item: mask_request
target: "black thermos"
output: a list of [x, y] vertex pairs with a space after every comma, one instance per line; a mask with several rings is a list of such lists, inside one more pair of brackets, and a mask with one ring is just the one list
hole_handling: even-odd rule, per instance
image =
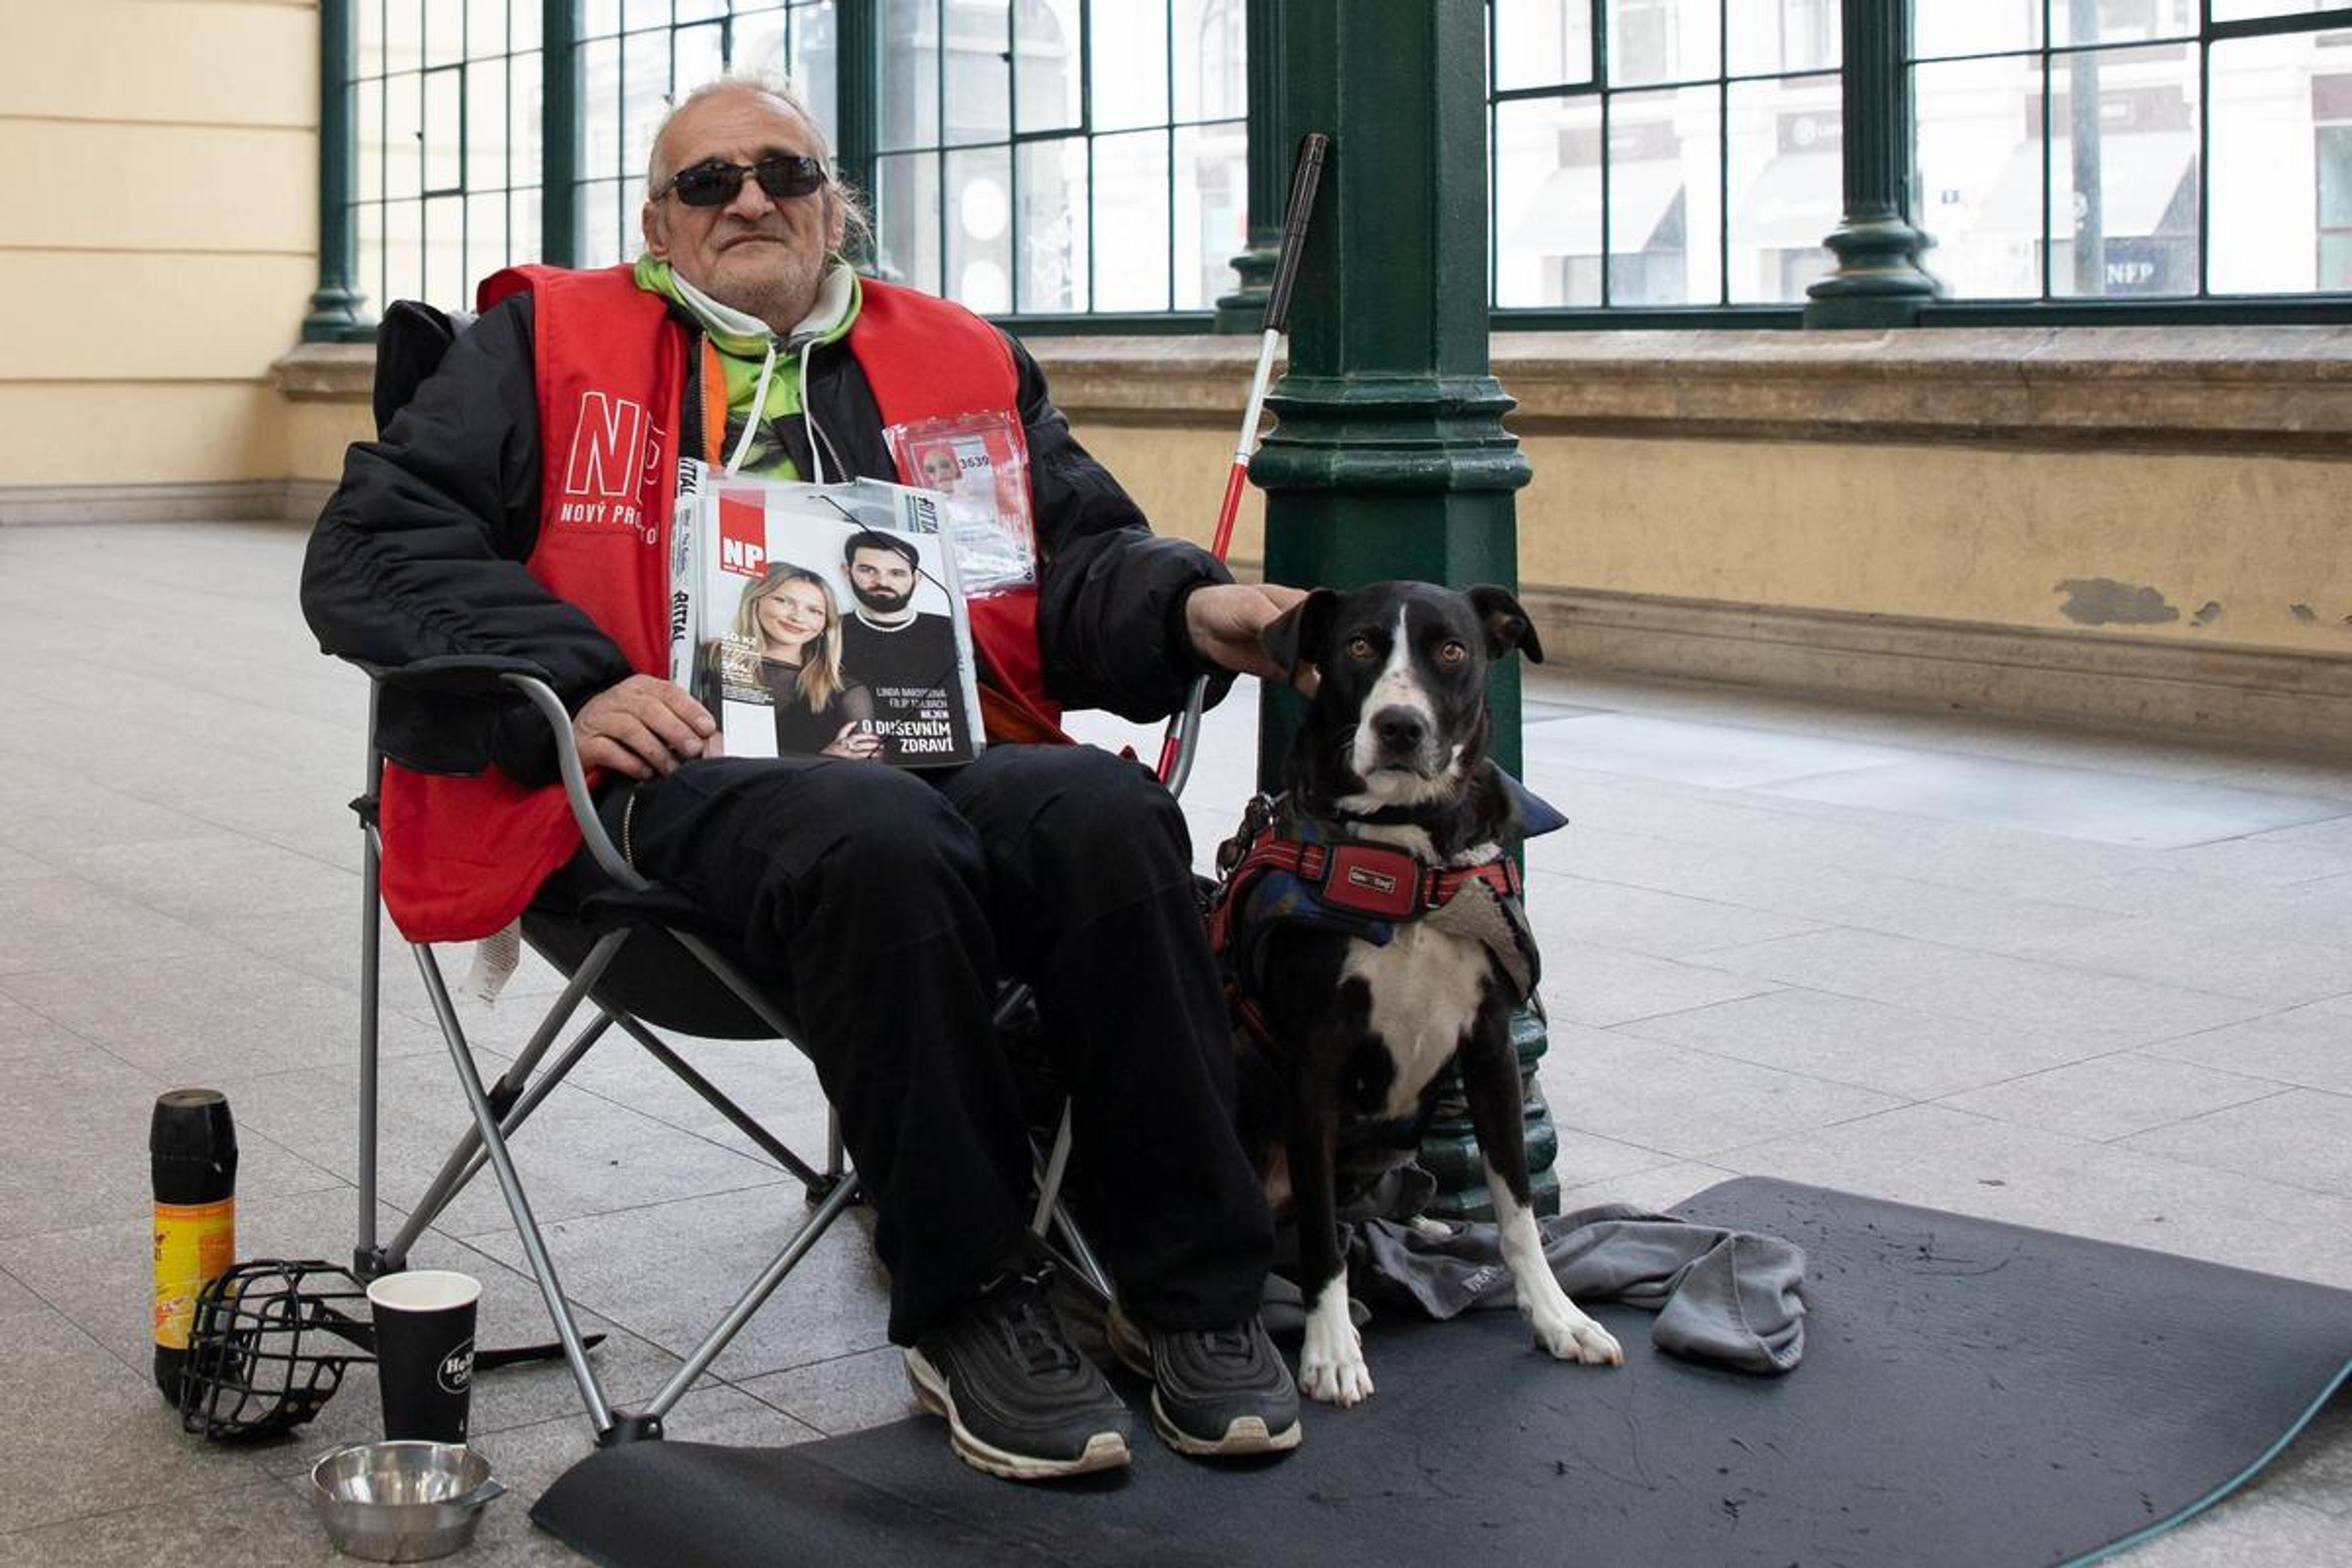
[[229, 1267], [235, 1257], [235, 1182], [238, 1152], [229, 1107], [222, 1093], [206, 1088], [170, 1090], [157, 1099], [151, 1125], [151, 1157], [153, 1196], [153, 1323], [155, 1379], [165, 1399], [177, 1405], [198, 1295], [205, 1283]]

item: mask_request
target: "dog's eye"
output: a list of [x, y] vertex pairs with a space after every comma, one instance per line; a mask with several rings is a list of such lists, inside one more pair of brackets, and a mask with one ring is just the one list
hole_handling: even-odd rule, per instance
[[1449, 639], [1441, 645], [1436, 651], [1436, 656], [1440, 663], [1447, 665], [1458, 664], [1469, 656], [1467, 647], [1461, 641]]
[[1350, 637], [1346, 645], [1346, 651], [1350, 658], [1360, 660], [1368, 660], [1375, 657], [1376, 650], [1371, 638], [1360, 634]]

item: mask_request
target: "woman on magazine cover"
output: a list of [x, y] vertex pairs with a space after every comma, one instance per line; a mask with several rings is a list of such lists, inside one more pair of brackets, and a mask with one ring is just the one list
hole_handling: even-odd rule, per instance
[[774, 563], [744, 590], [730, 641], [736, 648], [756, 649], [756, 668], [741, 673], [768, 692], [772, 701], [779, 753], [870, 758], [879, 755], [882, 742], [870, 728], [874, 703], [866, 686], [845, 683], [841, 668], [841, 621], [833, 589], [820, 574], [786, 563]]

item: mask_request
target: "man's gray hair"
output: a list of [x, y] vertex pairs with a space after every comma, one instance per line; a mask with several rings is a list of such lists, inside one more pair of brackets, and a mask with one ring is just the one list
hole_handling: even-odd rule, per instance
[[674, 121], [691, 106], [720, 95], [738, 94], [765, 97], [795, 112], [809, 128], [818, 142], [812, 152], [825, 166], [828, 196], [841, 206], [845, 218], [844, 250], [854, 257], [870, 251], [873, 234], [871, 216], [861, 195], [839, 175], [825, 132], [803, 98], [787, 80], [761, 73], [751, 72], [721, 76], [696, 88], [671, 106], [656, 127], [648, 153], [646, 193], [649, 201], [667, 183], [674, 172], [664, 165], [663, 154], [667, 135]]

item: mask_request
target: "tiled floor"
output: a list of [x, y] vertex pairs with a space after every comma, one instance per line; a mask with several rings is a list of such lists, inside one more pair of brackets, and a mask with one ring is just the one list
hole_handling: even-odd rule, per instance
[[[1529, 779], [1575, 819], [1530, 857], [1553, 1024], [1545, 1071], [1569, 1201], [1669, 1202], [1736, 1172], [1780, 1175], [2352, 1286], [2352, 765], [1580, 678], [1532, 679], [1525, 731]], [[0, 1388], [0, 1565], [330, 1559], [293, 1481], [311, 1454], [371, 1427], [375, 1391], [362, 1372], [298, 1442], [257, 1453], [208, 1450], [179, 1433], [147, 1384], [145, 1124], [156, 1091], [199, 1081], [227, 1090], [243, 1140], [239, 1236], [245, 1254], [346, 1256], [352, 1233], [357, 837], [341, 805], [359, 783], [363, 690], [357, 676], [316, 656], [293, 605], [301, 533], [283, 526], [0, 529], [0, 1336], [15, 1365]], [[698, 1313], [711, 1314], [799, 1205], [798, 1192], [648, 1063], [614, 1052], [551, 1099], [520, 1158], [570, 1287], [611, 1335], [601, 1363], [623, 1402], [666, 1378]], [[780, 1444], [894, 1418], [908, 1408], [859, 1224], [832, 1237], [679, 1408], [672, 1430], [702, 1439]], [[2148, 1565], [2352, 1562], [2352, 1420], [2331, 1414], [2250, 1492], [2132, 1557]], [[496, 1506], [470, 1561], [573, 1562], [527, 1525], [525, 1502], [584, 1450], [586, 1429], [560, 1369], [486, 1376], [476, 1397], [479, 1441], [520, 1496]], [[390, 952], [385, 1202], [411, 1202], [459, 1118], [412, 968]], [[542, 1321], [494, 1194], [461, 1199], [416, 1258], [482, 1276], [486, 1340], [539, 1337]], [[1252, 703], [1215, 714], [1187, 806], [1204, 850], [1229, 828], [1247, 782]], [[717, 1075], [803, 1134], [816, 1128], [797, 1057], [735, 1048]], [[516, 1044], [520, 1009], [467, 1009], [492, 1048]], [[558, 1134], [606, 1158], [550, 1162], [535, 1152]]]

